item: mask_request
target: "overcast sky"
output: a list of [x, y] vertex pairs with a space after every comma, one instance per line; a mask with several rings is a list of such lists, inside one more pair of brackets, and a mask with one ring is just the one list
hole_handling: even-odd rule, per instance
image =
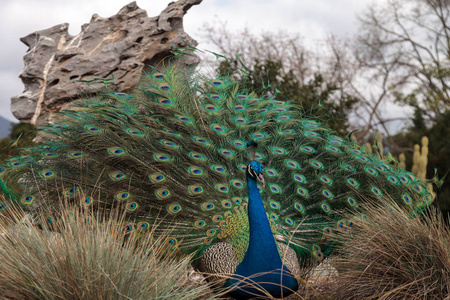
[[[351, 37], [357, 30], [357, 15], [375, 0], [317, 0], [313, 1], [289, 0], [204, 0], [200, 5], [194, 6], [190, 9], [184, 19], [185, 31], [200, 43], [198, 47], [202, 49], [209, 49], [208, 44], [200, 39], [200, 29], [204, 23], [226, 22], [233, 31], [247, 26], [257, 33], [264, 30], [277, 32], [283, 30], [293, 33], [298, 33], [304, 40], [307, 45], [313, 45], [324, 38], [329, 34], [333, 34], [339, 37]], [[16, 121], [10, 111], [10, 98], [23, 92], [24, 87], [18, 76], [23, 67], [23, 62], [22, 58], [28, 48], [18, 39], [35, 31], [45, 29], [61, 23], [69, 23], [69, 34], [76, 35], [80, 32], [82, 24], [87, 23], [95, 12], [102, 17], [108, 17], [117, 13], [120, 9], [131, 1], [125, 0], [78, 0], [74, 1], [62, 0], [0, 0], [0, 115], [12, 121]], [[137, 0], [138, 6], [146, 10], [149, 16], [157, 16], [172, 0]]]

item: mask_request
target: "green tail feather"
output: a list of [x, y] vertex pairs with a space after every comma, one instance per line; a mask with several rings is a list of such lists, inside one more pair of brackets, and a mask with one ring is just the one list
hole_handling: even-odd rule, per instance
[[351, 141], [338, 136], [313, 116], [307, 117], [302, 109], [287, 102], [259, 97], [243, 88], [230, 78], [206, 78], [194, 72], [171, 64], [163, 70], [147, 74], [139, 87], [129, 94], [108, 91], [93, 98], [85, 99], [73, 110], [62, 113], [59, 122], [43, 129], [54, 142], [23, 150], [23, 155], [12, 159], [1, 166], [0, 186], [8, 195], [33, 211], [56, 209], [60, 198], [78, 201], [85, 206], [98, 205], [105, 208], [120, 206], [126, 209], [135, 229], [145, 233], [157, 219], [165, 218], [158, 230], [173, 229], [169, 242], [173, 251], [198, 252], [219, 241], [226, 239], [243, 255], [248, 243], [246, 207], [245, 168], [249, 158], [245, 145], [250, 140], [256, 140], [260, 144], [255, 158], [265, 165], [266, 187], [260, 187], [274, 235], [289, 245], [302, 257], [315, 257], [320, 260], [330, 252], [332, 244], [328, 239], [332, 232], [345, 229], [353, 224], [354, 220], [342, 220], [340, 216], [346, 210], [359, 210], [362, 203], [388, 195], [398, 203], [417, 211], [430, 204], [432, 199], [425, 182], [416, 178], [410, 173], [379, 160], [373, 155], [366, 153]]

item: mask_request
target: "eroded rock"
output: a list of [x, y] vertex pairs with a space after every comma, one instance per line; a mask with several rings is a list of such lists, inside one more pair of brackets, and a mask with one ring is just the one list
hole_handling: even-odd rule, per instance
[[[45, 124], [52, 119], [52, 113], [65, 108], [81, 94], [94, 94], [105, 87], [100, 83], [93, 83], [89, 85], [78, 80], [90, 80], [95, 77], [104, 78], [113, 78], [118, 90], [125, 92], [133, 87], [137, 86], [145, 66], [151, 65], [155, 66], [161, 59], [169, 55], [169, 51], [175, 47], [183, 47], [187, 45], [197, 46], [197, 42], [184, 32], [183, 25], [183, 17], [191, 6], [198, 4], [203, 0], [181, 0], [170, 4], [158, 17], [148, 17], [146, 11], [138, 7], [136, 2], [132, 2], [121, 9], [116, 15], [106, 18], [94, 14], [88, 24], [84, 24], [80, 33], [75, 36], [68, 34], [68, 23], [57, 25], [47, 29], [34, 32], [20, 39], [29, 47], [24, 57], [25, 66], [20, 76], [25, 86], [23, 94], [11, 98], [11, 110], [15, 117], [24, 122], [30, 122], [35, 125]], [[199, 63], [194, 59], [191, 63]]]

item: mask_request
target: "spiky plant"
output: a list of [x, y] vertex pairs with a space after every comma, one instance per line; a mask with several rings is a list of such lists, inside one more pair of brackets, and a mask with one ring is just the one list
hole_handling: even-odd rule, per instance
[[416, 218], [414, 213], [401, 209], [389, 199], [384, 199], [380, 203], [368, 205], [365, 220], [355, 222], [351, 230], [339, 234], [335, 236], [342, 246], [339, 250], [339, 255], [334, 258], [333, 264], [340, 274], [335, 279], [336, 284], [331, 291], [330, 299], [449, 299], [450, 271], [450, 236], [448, 224], [444, 222], [441, 214], [435, 209], [431, 207], [422, 215]]
[[119, 214], [112, 214], [106, 217], [94, 216], [88, 211], [66, 209], [57, 217], [58, 221], [54, 221], [55, 216], [46, 216], [36, 221], [42, 225], [37, 227], [18, 210], [9, 206], [7, 217], [0, 215], [0, 277], [1, 299], [187, 299], [206, 299], [210, 287], [205, 284], [192, 284], [189, 279], [190, 265], [190, 256], [180, 259], [167, 256], [166, 240], [163, 236], [152, 240], [152, 229], [144, 235], [134, 232], [127, 232], [127, 224], [123, 222]]

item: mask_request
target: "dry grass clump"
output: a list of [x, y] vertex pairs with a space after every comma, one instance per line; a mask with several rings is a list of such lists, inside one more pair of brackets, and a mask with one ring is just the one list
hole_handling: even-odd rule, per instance
[[331, 299], [449, 299], [450, 286], [450, 234], [448, 224], [444, 223], [442, 216], [436, 209], [430, 208], [418, 217], [413, 217], [409, 212], [386, 200], [380, 204], [367, 206], [367, 220], [357, 222], [352, 229], [345, 233], [337, 234], [336, 238], [342, 246], [338, 251], [338, 256], [333, 259], [333, 266], [337, 269], [339, 274], [335, 279], [335, 285], [329, 289]]
[[[50, 225], [46, 216], [40, 223], [45, 224], [40, 230], [27, 218], [20, 219], [24, 215], [18, 210], [9, 206], [9, 217], [0, 217], [0, 283], [2, 299], [187, 299], [205, 299], [210, 291], [207, 284], [194, 285], [189, 278], [190, 268], [190, 257], [180, 258], [168, 257], [166, 247], [155, 247], [154, 241], [157, 245], [165, 245], [165, 237], [143, 243], [142, 234], [134, 232], [126, 233], [122, 219], [116, 214], [103, 218], [81, 210], [73, 209], [71, 213], [67, 209], [61, 213], [55, 222]], [[151, 231], [144, 236], [151, 235]]]

